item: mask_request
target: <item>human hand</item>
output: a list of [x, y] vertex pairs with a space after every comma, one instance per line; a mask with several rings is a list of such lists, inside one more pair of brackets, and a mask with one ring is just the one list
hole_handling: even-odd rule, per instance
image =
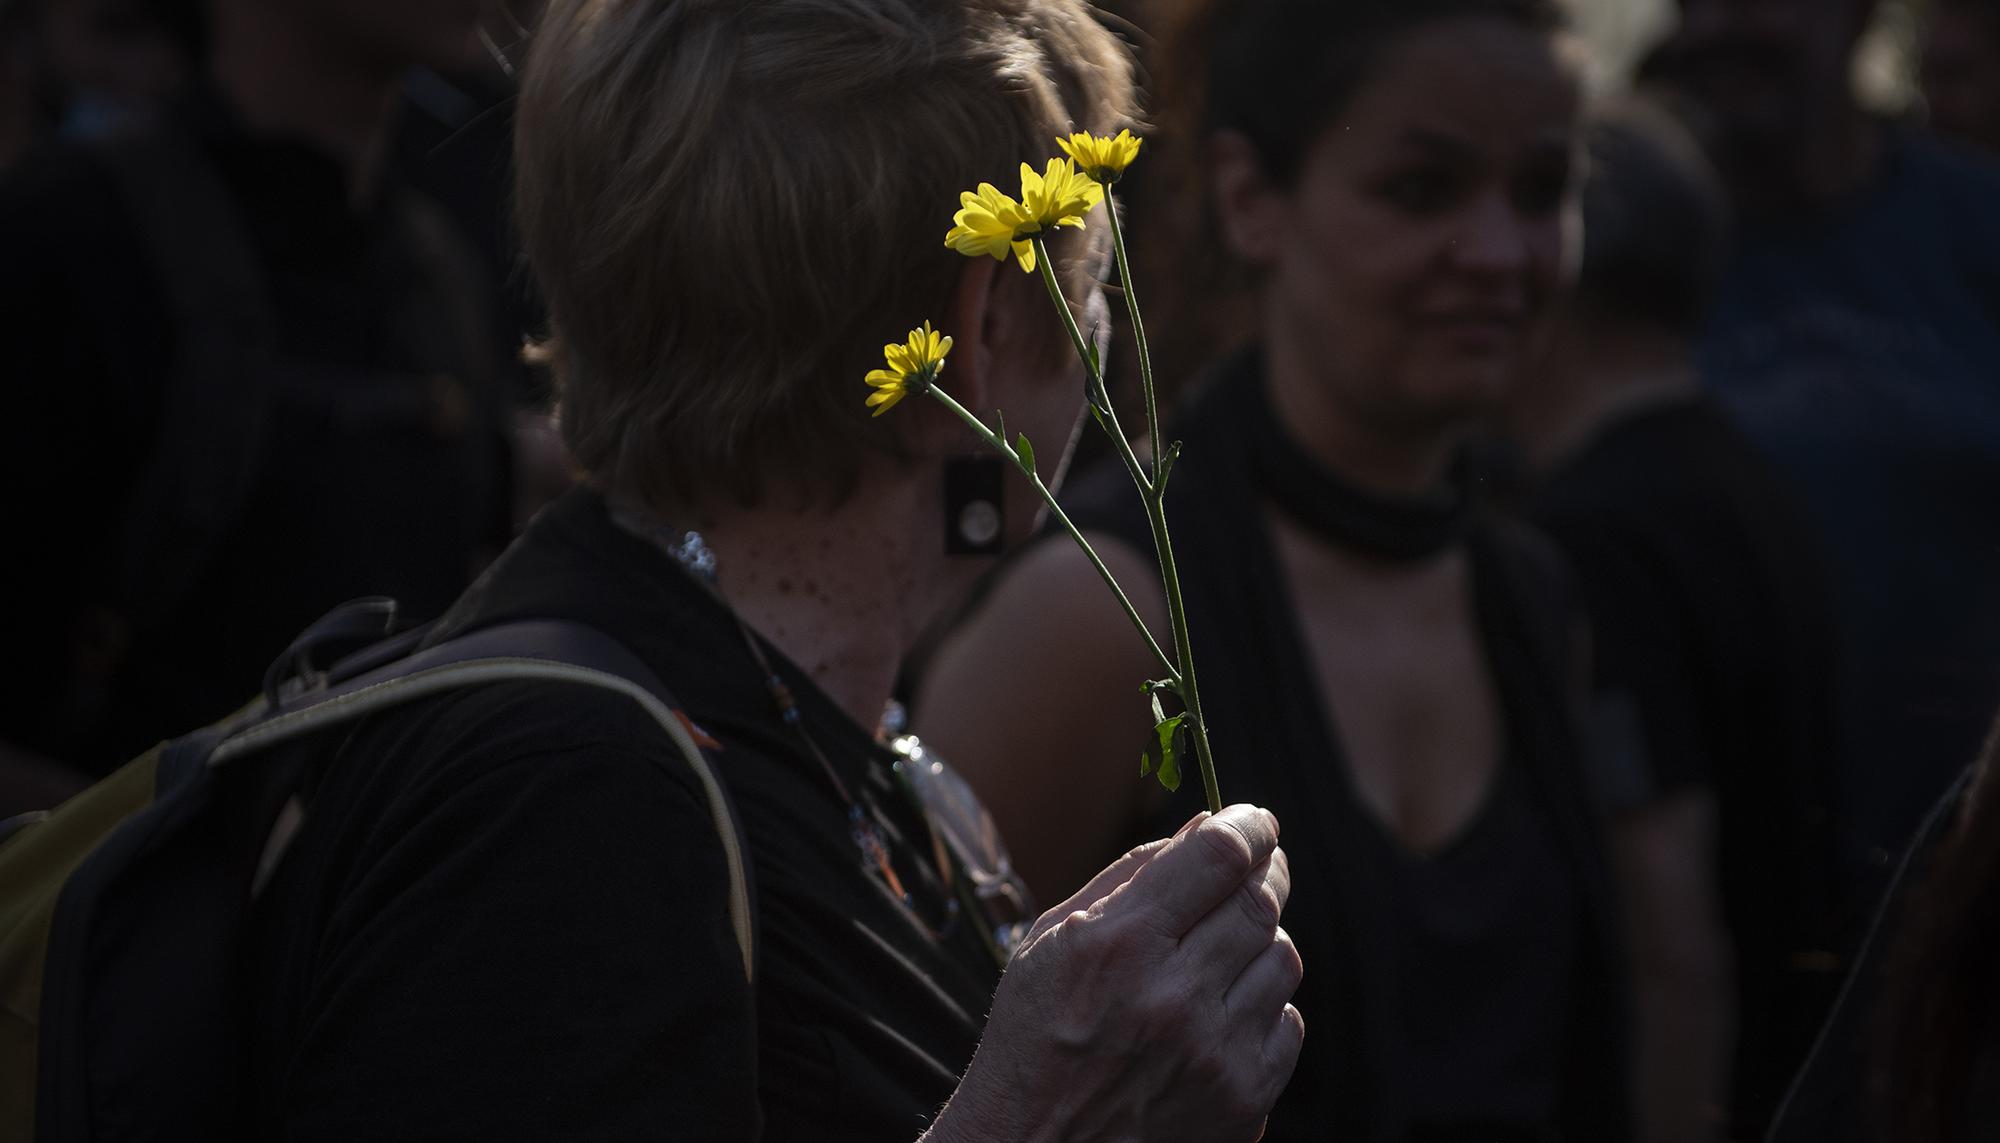
[[1257, 807], [1238, 805], [1192, 819], [1175, 837], [1137, 848], [1039, 919], [1007, 967], [975, 1059], [928, 1138], [933, 1143], [976, 1140], [1254, 1140], [1294, 1068], [1303, 1035], [1303, 1018], [1289, 1002], [1303, 972], [1299, 956], [1277, 921], [1289, 893], [1289, 873], [1274, 816]]

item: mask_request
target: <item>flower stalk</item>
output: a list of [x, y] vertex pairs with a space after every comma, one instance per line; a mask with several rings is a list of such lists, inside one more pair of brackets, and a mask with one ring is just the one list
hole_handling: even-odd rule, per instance
[[1174, 660], [1162, 649], [1111, 572], [1041, 479], [1030, 453], [1025, 456], [984, 423], [980, 418], [954, 399], [939, 386], [931, 385], [926, 391], [943, 404], [984, 440], [1009, 460], [1034, 487], [1051, 513], [1083, 551], [1101, 578], [1117, 599], [1129, 619], [1139, 631], [1155, 658], [1165, 671], [1178, 680], [1180, 673]]
[[[925, 392], [938, 400], [1021, 471], [1109, 588], [1163, 670], [1165, 677], [1145, 683], [1141, 692], [1151, 695], [1155, 736], [1141, 760], [1141, 775], [1157, 768], [1160, 782], [1171, 790], [1178, 787], [1183, 741], [1192, 743], [1209, 810], [1219, 812], [1222, 804], [1196, 679], [1184, 600], [1168, 529], [1164, 496], [1180, 444], [1163, 446], [1150, 353], [1111, 188], [1140, 150], [1142, 141], [1123, 130], [1115, 138], [1079, 133], [1057, 141], [1067, 159], [1050, 159], [1042, 172], [1022, 163], [1019, 201], [985, 182], [963, 195], [944, 243], [967, 257], [1015, 258], [1025, 272], [1038, 273], [1086, 371], [1091, 417], [1106, 434], [1142, 497], [1154, 543], [1167, 604], [1173, 653], [1169, 656], [1096, 551], [1066, 513], [1038, 473], [1032, 445], [1024, 434], [1009, 443], [1002, 419], [996, 432], [936, 384], [952, 341], [924, 325], [903, 344], [884, 346], [886, 368], [869, 373], [867, 381], [876, 390], [867, 402], [880, 416], [910, 392]], [[1115, 260], [1137, 350], [1150, 458], [1142, 461], [1119, 423], [1095, 348], [1086, 342], [1047, 252], [1046, 235], [1059, 227], [1084, 227], [1086, 214], [1102, 202], [1106, 209]], [[1176, 696], [1183, 712], [1168, 715], [1159, 692]]]
[[[1043, 282], [1087, 371], [1092, 404], [1102, 411], [1100, 423], [1127, 468], [1143, 500], [1166, 595], [1175, 660], [1168, 675], [1187, 712], [1187, 733], [1191, 736], [1209, 810], [1220, 813], [1222, 804], [1193, 667], [1193, 656], [1184, 603], [1165, 513], [1166, 450], [1161, 444], [1161, 431], [1141, 315], [1131, 286], [1128, 258], [1116, 219], [1116, 204], [1107, 186], [1104, 206], [1111, 222], [1114, 253], [1140, 359], [1148, 441], [1152, 441], [1150, 474], [1139, 460], [1108, 399], [1099, 399], [1109, 391], [1094, 356], [1085, 344], [1069, 304], [1055, 276], [1041, 236], [1032, 237]], [[1133, 611], [1133, 619], [1151, 643], [1153, 636]], [[1088, 549], [1080, 533], [1071, 528], [1073, 536]]]

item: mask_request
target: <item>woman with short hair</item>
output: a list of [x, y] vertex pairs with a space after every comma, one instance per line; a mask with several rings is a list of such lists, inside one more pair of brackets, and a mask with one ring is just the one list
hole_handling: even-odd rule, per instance
[[[578, 621], [616, 638], [671, 690], [740, 819], [754, 930], [752, 977], [736, 939], [728, 852], [704, 789], [651, 718], [621, 696], [564, 684], [509, 682], [426, 701], [369, 722], [326, 770], [260, 906], [253, 965], [262, 1135], [294, 1138], [795, 1139], [1254, 1138], [1299, 1049], [1298, 958], [1276, 920], [1290, 887], [1272, 816], [1247, 805], [1191, 820], [1174, 838], [1137, 848], [1030, 926], [1002, 972], [1001, 934], [960, 891], [966, 876], [907, 787], [879, 725], [903, 649], [990, 561], [947, 555], [945, 468], [983, 446], [941, 408], [870, 420], [862, 380], [884, 341], [926, 314], [953, 333], [952, 391], [1052, 444], [1075, 433], [1082, 381], [1034, 280], [955, 255], [939, 242], [957, 192], [1051, 150], [1059, 132], [1108, 129], [1133, 114], [1128, 60], [1080, 0], [555, 0], [534, 36], [517, 109], [519, 215], [529, 262], [548, 302], [564, 435], [588, 479], [545, 512], [446, 619], [437, 638], [527, 617]], [[1086, 302], [1105, 253], [1095, 235], [1053, 247], [1063, 277]], [[1030, 502], [1015, 496], [1004, 537], [1031, 532]]]

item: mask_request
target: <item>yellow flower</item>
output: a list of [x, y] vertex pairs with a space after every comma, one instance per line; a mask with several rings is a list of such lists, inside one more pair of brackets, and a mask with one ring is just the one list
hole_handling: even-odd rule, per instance
[[927, 320], [921, 328], [911, 331], [905, 344], [885, 344], [883, 352], [888, 368], [873, 370], [866, 375], [865, 381], [876, 390], [867, 397], [866, 404], [875, 410], [874, 417], [884, 414], [911, 391], [921, 392], [933, 384], [952, 345], [952, 339], [933, 330]]
[[1122, 129], [1116, 137], [1094, 136], [1088, 133], [1077, 133], [1056, 141], [1062, 151], [1071, 158], [1083, 173], [1099, 183], [1107, 185], [1116, 181], [1138, 154], [1143, 140]]
[[1023, 212], [1040, 228], [1066, 226], [1083, 227], [1083, 215], [1103, 200], [1103, 188], [1076, 170], [1074, 162], [1068, 159], [1049, 159], [1045, 173], [1038, 176], [1026, 162], [1021, 168]]
[[970, 258], [985, 254], [1002, 261], [1011, 250], [1025, 272], [1034, 272], [1037, 263], [1030, 237], [1052, 227], [1084, 225], [1082, 216], [1103, 199], [1102, 187], [1078, 173], [1070, 160], [1051, 158], [1044, 173], [1038, 174], [1027, 164], [1021, 164], [1022, 197], [1017, 201], [989, 183], [980, 184], [977, 191], [961, 193], [961, 205], [945, 238], [946, 245]]
[[984, 254], [1003, 261], [1011, 248], [1025, 271], [1032, 271], [1035, 266], [1033, 248], [1024, 235], [1039, 231], [1039, 226], [1030, 223], [1021, 204], [989, 183], [981, 183], [977, 192], [961, 192], [961, 208], [954, 216], [954, 224], [945, 237], [947, 246], [969, 257]]

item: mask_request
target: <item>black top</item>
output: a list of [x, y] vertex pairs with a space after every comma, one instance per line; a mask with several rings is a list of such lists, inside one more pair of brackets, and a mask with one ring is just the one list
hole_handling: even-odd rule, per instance
[[1549, 824], [1516, 765], [1501, 766], [1478, 814], [1442, 850], [1426, 855], [1413, 854], [1384, 827], [1363, 833], [1390, 876], [1391, 936], [1399, 972], [1387, 983], [1410, 1088], [1423, 1094], [1410, 1114], [1409, 1138], [1450, 1143], [1527, 1143], [1548, 1138], [1562, 1105], [1566, 1013], [1574, 1007], [1573, 984], [1579, 970], [1581, 901]]
[[[506, 409], [467, 263], [441, 215], [392, 183], [362, 206], [349, 204], [343, 169], [303, 141], [250, 135], [217, 96], [202, 93], [178, 110], [164, 130], [142, 139], [50, 148], [11, 169], [0, 191], [0, 339], [5, 341], [8, 416], [0, 420], [1, 595], [12, 602], [5, 629], [10, 669], [0, 689], [0, 738], [102, 771], [155, 741], [227, 714], [254, 692], [265, 668], [296, 632], [335, 604], [371, 592], [397, 596], [413, 619], [439, 615], [511, 535]], [[202, 542], [193, 579], [155, 607], [131, 599], [125, 580], [144, 582], [159, 551], [128, 558], [117, 547], [130, 518], [153, 512], [154, 457], [172, 449], [177, 472], [230, 448], [243, 452], [243, 467], [220, 479], [236, 504], [220, 537]], [[225, 263], [242, 262], [269, 322], [241, 323], [201, 286]], [[153, 148], [187, 156], [199, 180], [120, 175]], [[176, 373], [197, 354], [233, 363], [188, 384]], [[257, 395], [257, 427], [239, 425], [240, 392]], [[171, 428], [187, 408], [198, 411], [192, 431]], [[170, 246], [199, 252], [161, 264]]]
[[[1622, 978], [1617, 962], [1608, 877], [1578, 755], [1565, 663], [1571, 631], [1559, 561], [1532, 536], [1479, 512], [1466, 531], [1478, 622], [1509, 730], [1507, 765], [1524, 796], [1516, 808], [1499, 784], [1505, 869], [1454, 868], [1409, 884], [1422, 899], [1397, 891], [1408, 864], [1351, 789], [1330, 713], [1314, 688], [1278, 684], [1313, 677], [1306, 649], [1257, 503], [1255, 406], [1244, 396], [1263, 383], [1254, 353], [1229, 362], [1176, 418], [1186, 451], [1174, 469], [1168, 509], [1225, 797], [1269, 806], [1285, 824], [1294, 887], [1284, 921], [1309, 969], [1295, 1001], [1317, 1034], [1308, 1034], [1293, 1080], [1271, 1115], [1269, 1139], [1406, 1140], [1433, 1113], [1514, 1120], [1517, 1109], [1538, 1120], [1524, 1137], [1615, 1142], [1626, 1137]], [[1074, 520], [1150, 553], [1151, 542], [1138, 498], [1121, 469], [1103, 468], [1085, 476], [1065, 499]], [[1473, 911], [1457, 936], [1482, 949], [1527, 940], [1475, 969], [1471, 957], [1440, 957], [1435, 979], [1398, 945], [1436, 941], [1453, 905], [1481, 888], [1521, 888], [1520, 914]], [[1188, 782], [1147, 829], [1154, 831], [1197, 808], [1200, 792]], [[1423, 1010], [1426, 989], [1482, 1000], [1476, 1012]], [[1515, 1003], [1539, 1014], [1518, 1030], [1502, 1019]], [[1572, 967], [1558, 982], [1538, 958]], [[1443, 1135], [1456, 1143], [1492, 1136]]]
[[1534, 514], [1571, 560], [1592, 620], [1603, 758], [1617, 768], [1624, 803], [1639, 804], [1694, 785], [1714, 790], [1721, 817], [1717, 874], [1736, 953], [1740, 1017], [1732, 1109], [1745, 1136], [1759, 1134], [1824, 1017], [1839, 975], [1822, 950], [1844, 949], [1856, 936], [1867, 898], [1839, 888], [1829, 802], [1839, 724], [1835, 619], [1817, 545], [1801, 508], [1770, 467], [1705, 397], [1693, 396], [1631, 413], [1602, 430], [1556, 472], [1539, 494]]
[[[567, 685], [502, 684], [416, 705], [365, 724], [311, 792], [304, 826], [264, 899], [250, 956], [260, 1079], [261, 1139], [758, 1139], [914, 1140], [949, 1095], [974, 1048], [999, 971], [969, 924], [939, 940], [901, 904], [850, 838], [845, 803], [778, 716], [732, 616], [660, 551], [612, 522], [600, 497], [586, 489], [556, 502], [450, 614], [451, 631], [536, 615], [580, 621], [620, 638], [663, 681], [696, 726], [721, 743], [710, 754], [747, 834], [758, 940], [757, 986], [748, 989], [728, 920], [724, 856], [695, 776], [648, 761], [675, 748], [639, 707], [616, 695]], [[920, 917], [945, 914], [922, 824], [898, 794], [890, 754], [774, 649], [767, 648], [818, 744], [879, 825]]]

